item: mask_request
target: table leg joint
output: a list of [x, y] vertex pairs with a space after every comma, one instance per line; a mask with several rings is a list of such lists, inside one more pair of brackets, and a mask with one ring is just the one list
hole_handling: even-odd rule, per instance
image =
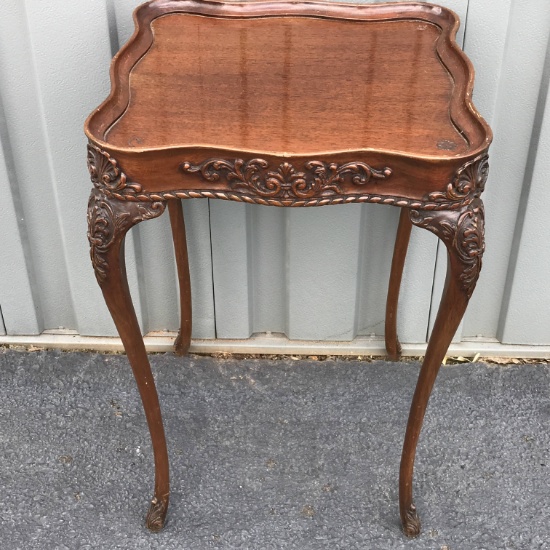
[[451, 261], [458, 270], [462, 288], [465, 292], [468, 298], [470, 298], [476, 285], [482, 265], [482, 257], [485, 249], [484, 232], [484, 206], [481, 198], [476, 198], [470, 203], [458, 210], [448, 211], [410, 210], [410, 218], [413, 224], [427, 229], [437, 235], [445, 244], [449, 252]]
[[109, 273], [109, 256], [115, 247], [119, 247], [125, 235], [130, 228], [143, 220], [158, 217], [164, 212], [166, 202], [130, 202], [117, 200], [104, 194], [97, 189], [93, 189], [90, 196], [88, 206], [88, 238], [90, 245], [90, 254], [94, 270], [98, 283], [102, 286], [107, 280]]

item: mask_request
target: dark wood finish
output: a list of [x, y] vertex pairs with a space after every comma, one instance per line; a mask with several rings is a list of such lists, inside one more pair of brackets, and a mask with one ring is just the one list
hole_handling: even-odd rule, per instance
[[412, 484], [415, 453], [428, 401], [438, 372], [448, 347], [459, 325], [478, 279], [484, 250], [484, 208], [481, 199], [476, 198], [473, 202], [454, 212], [442, 211], [435, 212], [423, 211], [410, 211], [411, 223], [434, 232], [446, 245], [448, 252], [448, 265], [446, 282], [442, 299], [423, 363], [412, 402], [404, 443], [400, 469], [400, 513], [404, 531], [407, 536], [417, 536], [420, 531], [420, 523], [412, 497]]
[[124, 241], [126, 233], [131, 227], [144, 220], [154, 218], [162, 214], [166, 205], [161, 202], [153, 203], [123, 202], [107, 197], [94, 188], [91, 194], [88, 207], [88, 218], [90, 250], [92, 262], [97, 280], [121, 338], [134, 374], [144, 408], [153, 446], [155, 465], [155, 486], [154, 495], [146, 522], [148, 528], [156, 532], [163, 527], [169, 500], [169, 470], [167, 449], [158, 396], [137, 318], [133, 306], [127, 281], [124, 252]]
[[180, 200], [168, 201], [168, 207], [172, 229], [180, 292], [180, 330], [175, 342], [175, 351], [177, 355], [183, 356], [188, 352], [191, 342], [192, 320], [192, 312], [191, 289], [186, 234], [182, 205]]
[[135, 10], [136, 33], [114, 58], [111, 68], [111, 95], [86, 121], [89, 172], [94, 186], [89, 207], [89, 236], [95, 273], [124, 344], [137, 381], [151, 433], [156, 467], [155, 495], [146, 524], [155, 531], [163, 526], [168, 504], [168, 459], [157, 394], [128, 290], [122, 252], [125, 233], [137, 222], [160, 215], [168, 204], [172, 226], [181, 296], [181, 328], [175, 352], [186, 353], [191, 335], [191, 299], [184, 219], [180, 199], [212, 198], [283, 207], [301, 207], [364, 202], [388, 204], [402, 208], [394, 254], [387, 306], [386, 340], [389, 356], [399, 357], [396, 323], [399, 288], [412, 223], [435, 233], [447, 246], [449, 257], [447, 284], [414, 395], [403, 451], [400, 475], [400, 510], [405, 534], [413, 537], [421, 529], [411, 491], [415, 452], [429, 396], [444, 354], [461, 319], [478, 278], [484, 245], [482, 193], [488, 173], [487, 151], [492, 138], [491, 130], [472, 105], [473, 67], [454, 40], [459, 21], [451, 10], [424, 3], [353, 5], [312, 2], [253, 2], [244, 4], [191, 0], [153, 0]]
[[[342, 183], [342, 194], [353, 201], [385, 202], [392, 204], [428, 201], [430, 192], [441, 191], [461, 166], [487, 149], [491, 139], [490, 129], [472, 106], [473, 69], [453, 38], [460, 22], [451, 11], [427, 4], [381, 4], [370, 6], [280, 2], [244, 4], [186, 0], [157, 0], [136, 9], [136, 33], [115, 58], [111, 69], [112, 91], [108, 99], [88, 119], [85, 130], [89, 138], [122, 165], [128, 181], [139, 182], [139, 191], [122, 187], [114, 190], [119, 198], [134, 194], [145, 200], [152, 193], [180, 194], [180, 198], [221, 195], [232, 200], [267, 200], [266, 204], [288, 206], [228, 185], [223, 178], [212, 180], [181, 170], [185, 162], [196, 166], [209, 159], [249, 161], [259, 158], [274, 172], [287, 162], [299, 173], [308, 173], [307, 162], [364, 163], [378, 169], [391, 168], [392, 174], [386, 183], [372, 178], [357, 185], [351, 178]], [[268, 50], [261, 36], [268, 31], [271, 41]], [[320, 195], [325, 199], [335, 198], [330, 189]]]
[[[311, 19], [305, 24], [301, 18], [252, 18], [227, 20], [215, 17], [205, 19], [192, 15], [181, 14], [153, 20], [155, 39], [148, 53], [132, 71], [129, 103], [124, 113], [106, 133], [105, 140], [116, 147], [164, 147], [176, 144], [191, 146], [198, 144], [234, 150], [316, 155], [320, 152], [371, 148], [436, 155], [442, 150], [447, 157], [467, 152], [470, 145], [453, 124], [446, 109], [453, 85], [444, 66], [435, 60], [433, 49], [442, 32], [436, 25], [412, 20], [374, 21], [369, 25], [369, 41], [361, 31], [365, 23], [337, 20]], [[424, 101], [400, 102], [404, 86]], [[205, 86], [223, 90], [224, 102], [207, 93]], [[339, 61], [349, 56], [356, 60], [353, 68]], [[386, 104], [385, 110], [373, 109], [371, 105]], [[158, 89], [164, 90], [162, 101], [158, 101]], [[304, 94], [304, 85], [316, 92]], [[394, 136], [394, 127], [406, 130]], [[223, 136], [219, 134], [220, 120], [224, 126]], [[448, 142], [445, 150], [438, 145], [441, 141]], [[322, 35], [330, 40], [318, 40]]]
[[385, 341], [389, 360], [397, 361], [401, 356], [402, 349], [398, 338], [397, 329], [397, 318], [398, 304], [400, 288], [412, 226], [408, 209], [402, 208], [400, 214], [399, 224], [396, 236], [389, 283], [386, 308], [385, 329]]

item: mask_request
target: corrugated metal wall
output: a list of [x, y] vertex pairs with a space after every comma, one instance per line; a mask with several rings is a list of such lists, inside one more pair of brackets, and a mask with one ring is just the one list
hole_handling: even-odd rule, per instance
[[[86, 116], [109, 93], [108, 70], [110, 57], [134, 30], [131, 15], [137, 0], [93, 0], [86, 2], [6, 0], [0, 18], [0, 260], [0, 335], [38, 334], [47, 329], [71, 328], [83, 335], [116, 335], [89, 263], [85, 214], [90, 185], [85, 163], [85, 139], [81, 127]], [[203, 199], [184, 203], [191, 258], [195, 338], [248, 338], [252, 333], [282, 332], [292, 339], [347, 341], [359, 335], [383, 335], [384, 308], [398, 209], [371, 205], [351, 205], [312, 209], [280, 209]], [[481, 337], [514, 344], [550, 345], [550, 231], [544, 211], [550, 200], [550, 108], [548, 104], [550, 13], [549, 0], [448, 0], [441, 3], [455, 9], [464, 23], [460, 37], [477, 70], [475, 103], [494, 129], [495, 140], [491, 150], [491, 173], [484, 198], [487, 212], [487, 248], [482, 276], [456, 340]], [[178, 329], [176, 276], [167, 215], [132, 229], [127, 246], [128, 275], [143, 332]], [[400, 331], [403, 342], [425, 342], [443, 285], [446, 258], [434, 235], [415, 228], [405, 271], [400, 313]]]

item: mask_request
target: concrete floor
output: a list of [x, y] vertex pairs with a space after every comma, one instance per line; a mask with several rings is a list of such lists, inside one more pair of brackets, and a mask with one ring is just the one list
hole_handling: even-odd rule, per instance
[[152, 455], [144, 417], [126, 356], [89, 353], [28, 352], [0, 349], [0, 548], [8, 550], [55, 549], [256, 549], [426, 549], [449, 550], [488, 549], [550, 549], [550, 365], [489, 366], [482, 363], [443, 367], [432, 396], [418, 450], [414, 491], [424, 530], [418, 539], [408, 540], [401, 534], [398, 518], [397, 476], [403, 433], [419, 364], [351, 361], [241, 360], [151, 355], [161, 399], [171, 458], [172, 491], [169, 521], [163, 533], [151, 534], [142, 525], [153, 485]]

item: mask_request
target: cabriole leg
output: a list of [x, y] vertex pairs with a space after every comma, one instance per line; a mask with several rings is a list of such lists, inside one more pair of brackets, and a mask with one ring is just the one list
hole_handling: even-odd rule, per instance
[[390, 360], [397, 361], [401, 355], [401, 347], [397, 333], [397, 313], [400, 288], [402, 277], [412, 226], [408, 209], [402, 207], [401, 211], [394, 249], [388, 291], [386, 307], [385, 330], [385, 341], [387, 353]]
[[150, 432], [155, 460], [155, 491], [146, 521], [147, 527], [153, 531], [159, 531], [164, 525], [169, 499], [169, 469], [166, 442], [157, 392], [128, 287], [124, 255], [124, 241], [127, 231], [133, 226], [143, 220], [160, 216], [165, 208], [165, 202], [132, 202], [109, 198], [95, 188], [91, 194], [88, 207], [88, 236], [91, 248], [90, 253], [96, 277], [123, 343], [138, 386]]
[[407, 426], [400, 468], [400, 512], [404, 533], [411, 538], [420, 533], [420, 522], [413, 502], [412, 483], [415, 453], [429, 397], [438, 372], [451, 340], [459, 325], [477, 281], [481, 267], [482, 256], [484, 249], [484, 210], [482, 200], [476, 197], [472, 203], [454, 211], [410, 211], [410, 218], [413, 224], [428, 229], [437, 235], [446, 245], [448, 252], [448, 265], [446, 281], [442, 299], [414, 394]]
[[188, 352], [191, 340], [192, 322], [192, 311], [191, 292], [186, 235], [182, 204], [180, 199], [177, 199], [168, 201], [168, 206], [172, 230], [176, 261], [178, 274], [180, 293], [180, 330], [174, 346], [176, 354], [182, 356]]

